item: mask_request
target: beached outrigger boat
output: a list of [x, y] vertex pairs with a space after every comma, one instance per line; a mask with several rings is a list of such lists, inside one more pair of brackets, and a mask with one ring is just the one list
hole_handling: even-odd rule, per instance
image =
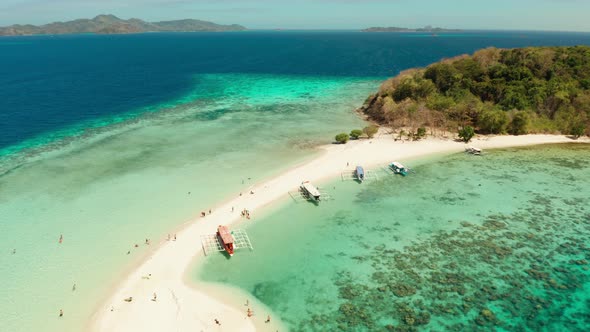
[[300, 188], [302, 192], [308, 199], [319, 202], [320, 200], [321, 194], [318, 189], [314, 186], [308, 181], [306, 181], [301, 184]]
[[231, 256], [233, 256], [234, 252], [234, 239], [231, 233], [227, 227], [225, 226], [219, 225], [217, 231], [217, 236], [220, 238], [226, 252]]
[[358, 180], [361, 182], [363, 182], [365, 179], [365, 172], [362, 166], [356, 166], [356, 168], [354, 174], [357, 180]]
[[389, 166], [390, 169], [396, 174], [401, 174], [402, 176], [406, 176], [408, 172], [408, 169], [400, 163], [398, 162], [392, 162]]
[[481, 149], [473, 147], [468, 147], [464, 150], [468, 153], [475, 155], [481, 155], [482, 151]]

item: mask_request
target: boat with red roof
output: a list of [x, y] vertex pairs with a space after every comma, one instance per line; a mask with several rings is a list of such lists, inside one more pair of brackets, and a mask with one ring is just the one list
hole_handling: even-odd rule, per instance
[[220, 239], [226, 252], [231, 256], [233, 256], [234, 252], [234, 238], [228, 228], [225, 226], [219, 225], [217, 231], [217, 235]]

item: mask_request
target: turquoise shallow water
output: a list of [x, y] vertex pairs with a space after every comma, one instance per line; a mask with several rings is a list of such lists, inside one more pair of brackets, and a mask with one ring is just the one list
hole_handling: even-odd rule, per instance
[[415, 171], [405, 178], [383, 174], [378, 181], [362, 183], [334, 181], [323, 185], [335, 199], [318, 205], [285, 201], [247, 229], [256, 251], [241, 252], [229, 260], [221, 256], [212, 256], [194, 277], [239, 286], [270, 307], [295, 331], [441, 331], [587, 331], [590, 327], [590, 283], [588, 238], [590, 234], [589, 188], [590, 174], [590, 148], [582, 145], [550, 145], [516, 149], [492, 150], [481, 158], [460, 154], [409, 162]]
[[[363, 122], [352, 112], [379, 83], [371, 79], [237, 74], [196, 75], [200, 87], [178, 99], [154, 106], [144, 116], [103, 118], [106, 127], [88, 130], [70, 139], [8, 156], [0, 160], [0, 253], [1, 297], [0, 308], [0, 323], [3, 331], [81, 331], [100, 299], [127, 267], [147, 253], [146, 237], [155, 242], [165, 239], [166, 233], [223, 200], [248, 190], [250, 186], [314, 155], [313, 147], [320, 143], [328, 143], [337, 132], [363, 126]], [[63, 319], [56, 318], [60, 308], [66, 313]], [[64, 243], [57, 243], [62, 234]]]
[[[312, 157], [314, 144], [329, 142], [336, 133], [365, 125], [351, 111], [381, 84], [374, 77], [382, 79], [404, 70], [489, 46], [504, 47], [590, 44], [590, 34], [515, 32], [472, 32], [453, 39], [446, 35], [414, 38], [407, 34], [370, 34], [340, 31], [271, 32], [253, 31], [246, 33], [173, 33], [106, 36], [88, 35], [9, 37], [0, 39], [0, 183], [0, 331], [81, 331], [97, 302], [125, 269], [149, 252], [147, 246], [132, 247], [148, 238], [155, 242], [203, 210], [296, 163]], [[293, 317], [305, 317], [304, 305], [292, 306]], [[334, 268], [310, 261], [310, 271]], [[358, 188], [337, 186], [338, 195], [349, 189], [352, 196]], [[408, 226], [405, 239], [421, 233]], [[303, 208], [289, 220], [296, 220], [310, 211]], [[288, 226], [298, 235], [300, 222]], [[60, 307], [66, 312], [62, 320], [56, 317]], [[61, 233], [65, 238], [61, 245], [57, 242]], [[374, 196], [377, 203], [382, 194], [378, 191]], [[337, 288], [326, 288], [327, 292], [337, 292]], [[317, 278], [330, 279], [330, 273]]]

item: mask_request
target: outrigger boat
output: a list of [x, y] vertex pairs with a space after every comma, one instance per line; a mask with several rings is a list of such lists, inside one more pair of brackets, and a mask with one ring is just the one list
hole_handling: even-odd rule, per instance
[[389, 166], [390, 169], [396, 174], [401, 174], [402, 176], [406, 176], [409, 170], [403, 165], [401, 163], [397, 162], [392, 162]]
[[221, 243], [222, 243], [225, 250], [230, 256], [233, 256], [234, 252], [234, 238], [228, 228], [225, 226], [219, 225], [217, 231], [217, 236], [221, 239]]
[[356, 168], [354, 174], [357, 180], [358, 180], [361, 182], [363, 182], [365, 179], [365, 172], [362, 166], [356, 166]]
[[468, 153], [475, 155], [481, 155], [482, 151], [481, 149], [473, 147], [468, 147], [464, 150]]
[[310, 181], [306, 181], [301, 184], [300, 188], [304, 195], [305, 195], [310, 199], [319, 202], [320, 200], [321, 194], [318, 189], [309, 182]]

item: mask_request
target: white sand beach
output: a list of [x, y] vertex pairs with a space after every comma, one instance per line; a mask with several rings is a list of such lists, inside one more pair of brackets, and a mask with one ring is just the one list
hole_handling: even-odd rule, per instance
[[[167, 240], [165, 235], [158, 241], [152, 240], [153, 253], [133, 270], [114, 288], [89, 322], [89, 331], [153, 332], [158, 331], [275, 331], [284, 329], [277, 317], [272, 317], [271, 323], [265, 323], [269, 311], [250, 297], [250, 306], [254, 312], [254, 317], [247, 317], [245, 303], [248, 295], [238, 291], [216, 289], [221, 286], [195, 285], [186, 282], [186, 275], [190, 268], [204, 259], [199, 236], [214, 233], [218, 225], [230, 225], [246, 221], [240, 217], [240, 212], [245, 208], [251, 211], [252, 218], [249, 222], [256, 222], [256, 214], [265, 206], [295, 190], [303, 180], [317, 182], [338, 176], [345, 170], [352, 170], [357, 164], [369, 168], [383, 165], [395, 160], [403, 163], [409, 159], [435, 154], [462, 152], [467, 144], [448, 140], [431, 138], [415, 142], [395, 141], [391, 135], [382, 134], [377, 138], [352, 141], [345, 145], [322, 146], [323, 153], [313, 160], [297, 166], [266, 182], [257, 184], [252, 188], [253, 194], [246, 192], [229, 199], [220, 205], [212, 207], [212, 213], [187, 222], [176, 234], [176, 240]], [[475, 138], [469, 145], [484, 149], [567, 142], [590, 142], [587, 138], [574, 141], [564, 136], [548, 135], [526, 135], [522, 136], [504, 136]], [[134, 298], [130, 303], [123, 300], [129, 297]], [[240, 259], [238, 253], [232, 259]], [[215, 324], [215, 319], [219, 320], [221, 325]], [[154, 292], [158, 298], [153, 301]], [[214, 293], [215, 297], [208, 295]]]

